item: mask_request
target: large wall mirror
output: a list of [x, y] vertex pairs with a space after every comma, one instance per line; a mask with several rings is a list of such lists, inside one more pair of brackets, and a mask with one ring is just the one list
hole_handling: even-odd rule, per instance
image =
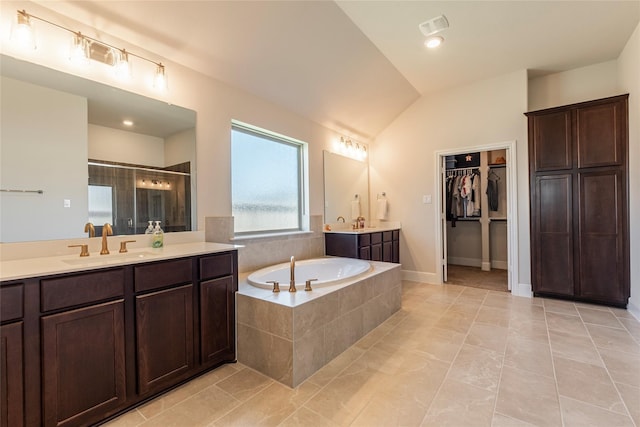
[[111, 223], [115, 235], [143, 233], [149, 221], [161, 221], [164, 231], [190, 231], [197, 228], [195, 178], [195, 138], [196, 112], [4, 55], [0, 55], [0, 191], [0, 243], [75, 238], [85, 236], [84, 226], [87, 221], [95, 224], [97, 233], [105, 222]]
[[369, 223], [369, 184], [368, 163], [330, 152], [324, 151], [323, 155], [324, 167], [324, 223], [336, 223], [338, 217], [344, 217], [347, 225], [358, 216], [363, 216]]

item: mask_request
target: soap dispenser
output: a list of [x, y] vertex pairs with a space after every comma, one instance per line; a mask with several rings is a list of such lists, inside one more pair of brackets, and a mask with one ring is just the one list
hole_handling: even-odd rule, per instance
[[153, 234], [154, 232], [153, 221], [149, 220], [148, 222], [148, 226], [145, 231], [146, 238], [148, 246], [153, 246]]
[[163, 247], [164, 233], [161, 227], [160, 226], [160, 221], [155, 221], [155, 227], [153, 230], [152, 248], [159, 248]]

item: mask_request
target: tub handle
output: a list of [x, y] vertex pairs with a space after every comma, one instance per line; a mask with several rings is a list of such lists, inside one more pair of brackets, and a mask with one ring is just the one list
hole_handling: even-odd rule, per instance
[[268, 281], [265, 283], [273, 283], [273, 288], [272, 292], [280, 292], [279, 283], [278, 281]]
[[305, 283], [305, 291], [312, 291], [311, 284], [312, 281], [316, 281], [319, 279], [307, 279]]

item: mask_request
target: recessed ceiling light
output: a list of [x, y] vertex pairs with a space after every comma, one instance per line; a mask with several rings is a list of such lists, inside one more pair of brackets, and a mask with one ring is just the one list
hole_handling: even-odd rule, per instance
[[427, 39], [424, 43], [426, 47], [431, 49], [440, 46], [444, 40], [444, 38], [440, 36], [432, 36]]
[[123, 125], [128, 126], [133, 126], [133, 121], [129, 120], [123, 120]]

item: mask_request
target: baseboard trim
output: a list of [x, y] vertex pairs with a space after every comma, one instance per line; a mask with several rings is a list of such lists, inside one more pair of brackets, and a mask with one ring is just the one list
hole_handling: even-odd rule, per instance
[[447, 260], [448, 264], [465, 266], [481, 268], [482, 270], [487, 271], [491, 268], [492, 269], [499, 269], [506, 270], [508, 269], [508, 265], [507, 261], [493, 260], [488, 263], [484, 263], [479, 259], [472, 258], [454, 257], [449, 257]]
[[401, 276], [402, 280], [412, 281], [417, 282], [440, 285], [442, 284], [442, 280], [438, 276], [437, 274], [424, 272], [405, 270], [401, 270]]
[[517, 283], [513, 285], [512, 284], [512, 289], [511, 291], [512, 295], [517, 296], [531, 298], [533, 297], [532, 286], [531, 284], [521, 283]]
[[630, 301], [627, 305], [627, 310], [636, 320], [640, 321], [640, 307], [637, 306], [631, 302]]

